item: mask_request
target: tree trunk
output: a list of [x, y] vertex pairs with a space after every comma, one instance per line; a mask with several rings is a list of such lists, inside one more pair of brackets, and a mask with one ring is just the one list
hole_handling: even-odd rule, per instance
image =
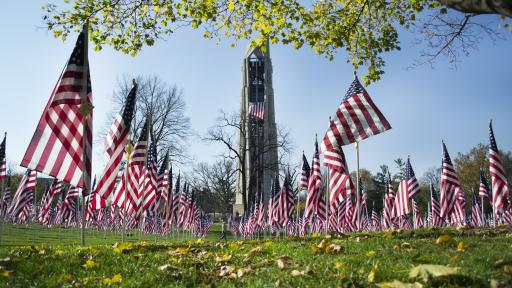
[[439, 0], [437, 1], [451, 8], [460, 12], [466, 13], [483, 14], [500, 14], [500, 15], [512, 18], [512, 1], [508, 0]]

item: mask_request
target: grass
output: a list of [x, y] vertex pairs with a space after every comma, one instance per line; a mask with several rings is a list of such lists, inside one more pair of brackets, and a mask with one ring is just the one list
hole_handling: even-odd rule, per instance
[[[218, 242], [214, 240], [196, 240], [172, 242], [158, 238], [155, 243], [140, 242], [114, 245], [89, 245], [85, 247], [70, 245], [61, 246], [57, 244], [16, 247], [0, 247], [0, 286], [19, 287], [79, 287], [113, 286], [134, 287], [195, 287], [200, 286], [219, 287], [327, 287], [374, 286], [378, 283], [398, 280], [404, 283], [421, 285], [429, 287], [487, 287], [493, 285], [512, 287], [512, 229], [503, 227], [494, 229], [465, 230], [445, 229], [389, 232], [301, 238], [262, 239], [239, 241]], [[409, 278], [411, 268], [422, 264], [435, 264], [458, 268], [456, 275], [419, 278]], [[215, 238], [213, 232], [209, 239]]]

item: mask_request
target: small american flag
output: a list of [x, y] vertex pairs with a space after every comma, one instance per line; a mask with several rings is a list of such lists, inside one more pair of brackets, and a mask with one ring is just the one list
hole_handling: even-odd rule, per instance
[[442, 222], [440, 216], [440, 206], [438, 196], [433, 184], [434, 183], [430, 183], [431, 199], [431, 212], [432, 226], [437, 227], [437, 226], [441, 226]]
[[311, 170], [306, 157], [303, 151], [302, 159], [303, 161], [301, 175], [300, 184], [300, 188], [306, 190], [307, 190], [309, 181], [310, 171]]
[[249, 102], [249, 112], [248, 114], [262, 120], [264, 119], [265, 106], [265, 102]]
[[480, 180], [479, 191], [479, 195], [480, 197], [490, 199], [491, 197], [490, 193], [490, 189], [487, 181], [485, 177], [483, 169], [480, 169]]
[[479, 203], [478, 198], [475, 193], [474, 195], [473, 193], [472, 204], [472, 224], [474, 227], [478, 227], [483, 226], [483, 220], [481, 211]]
[[489, 135], [490, 139], [489, 156], [489, 171], [491, 176], [492, 182], [492, 200], [496, 219], [500, 219], [500, 215], [509, 209], [509, 190], [505, 172], [502, 164], [501, 159], [494, 135], [491, 121], [489, 124]]
[[[321, 191], [322, 183], [320, 167], [320, 163], [318, 147], [318, 143], [319, 142], [315, 141], [315, 151], [313, 157], [313, 161], [311, 174], [309, 178], [308, 193], [307, 192], [305, 212], [307, 222], [311, 221], [313, 215], [315, 214], [320, 217], [322, 217], [317, 214], [325, 214], [326, 210], [325, 209], [326, 207], [321, 208], [321, 198], [323, 198]], [[325, 206], [325, 199], [324, 204]]]
[[1, 181], [6, 178], [6, 171], [7, 173], [6, 164], [6, 135], [5, 133], [3, 141], [0, 144], [0, 181]]
[[334, 148], [363, 140], [369, 137], [391, 129], [391, 126], [383, 115], [373, 102], [369, 95], [359, 81], [356, 76], [348, 90], [343, 101], [338, 108], [334, 117], [334, 121], [331, 122], [322, 142], [321, 150], [326, 151]]
[[408, 182], [407, 179], [403, 179], [405, 180], [400, 181], [397, 194], [395, 200], [394, 207], [395, 205], [396, 214], [393, 215], [393, 217], [399, 217], [404, 216], [410, 213], [409, 196]]
[[447, 150], [444, 142], [442, 143], [443, 151], [442, 171], [441, 180], [441, 195], [440, 199], [441, 211], [441, 215], [440, 215], [442, 219], [448, 219], [451, 215], [454, 210], [457, 201], [459, 196], [460, 186], [458, 177], [454, 168], [450, 157]]
[[415, 174], [410, 163], [410, 158], [408, 157], [405, 170], [405, 176], [408, 182], [408, 188], [409, 198], [413, 198], [414, 196], [420, 192], [420, 187], [418, 182], [415, 176]]
[[37, 172], [33, 170], [27, 169], [27, 170], [20, 182], [19, 186], [14, 196], [10, 207], [8, 212], [10, 216], [14, 219], [20, 216], [23, 211], [31, 202], [34, 198], [33, 192], [36, 186], [36, 182]]
[[[61, 75], [45, 108], [35, 132], [21, 163], [22, 166], [44, 173], [57, 178], [78, 187], [90, 187], [92, 139], [92, 96], [88, 63], [86, 52], [87, 48], [87, 35], [88, 31], [84, 29], [78, 38], [73, 51]], [[86, 96], [82, 97], [85, 88]], [[84, 79], [88, 86], [84, 87]]]

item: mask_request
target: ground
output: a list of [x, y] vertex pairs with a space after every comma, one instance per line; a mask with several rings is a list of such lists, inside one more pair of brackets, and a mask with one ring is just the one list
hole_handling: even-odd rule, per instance
[[139, 242], [81, 246], [52, 243], [44, 245], [20, 246], [0, 246], [0, 286], [25, 287], [86, 286], [161, 287], [172, 286], [189, 287], [204, 286], [227, 287], [316, 287], [357, 286], [406, 287], [459, 287], [463, 286], [484, 287], [512, 287], [512, 230], [509, 226], [490, 229], [432, 229], [345, 235], [314, 236], [306, 238], [287, 238], [217, 241], [215, 231], [206, 239], [182, 240], [178, 238], [160, 238]]

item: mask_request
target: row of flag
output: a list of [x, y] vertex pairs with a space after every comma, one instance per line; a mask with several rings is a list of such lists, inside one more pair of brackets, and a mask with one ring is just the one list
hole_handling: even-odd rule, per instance
[[[265, 206], [261, 198], [240, 218], [230, 220], [230, 230], [236, 235], [243, 237], [251, 237], [259, 231], [281, 232], [301, 236], [311, 233], [331, 232], [378, 231], [392, 228], [413, 229], [424, 227], [454, 227], [471, 226], [476, 227], [512, 223], [509, 189], [495, 139], [491, 121], [489, 125], [490, 148], [489, 153], [489, 171], [492, 181], [490, 188], [481, 169], [479, 192], [471, 195], [471, 214], [466, 216], [466, 192], [462, 191], [456, 171], [444, 142], [442, 144], [442, 170], [440, 187], [430, 186], [430, 199], [426, 212], [422, 213], [415, 198], [421, 191], [409, 158], [405, 164], [404, 178], [399, 183], [397, 193], [393, 190], [390, 174], [387, 180], [382, 211], [372, 210], [370, 214], [367, 207], [367, 195], [359, 179], [358, 185], [354, 185], [349, 172], [342, 146], [360, 141], [391, 129], [390, 124], [379, 110], [356, 76], [343, 101], [337, 110], [333, 119], [329, 119], [329, 126], [321, 144], [320, 151], [316, 141], [311, 167], [303, 153], [302, 172], [299, 181], [299, 189], [307, 191], [305, 208], [302, 216], [293, 217], [295, 206], [295, 197], [292, 191], [289, 176], [285, 176], [285, 183], [280, 189], [278, 175], [271, 189], [270, 198]], [[323, 154], [323, 164], [328, 170], [325, 191], [321, 170], [320, 154]], [[483, 204], [486, 199], [492, 204], [492, 213], [484, 213]]]

